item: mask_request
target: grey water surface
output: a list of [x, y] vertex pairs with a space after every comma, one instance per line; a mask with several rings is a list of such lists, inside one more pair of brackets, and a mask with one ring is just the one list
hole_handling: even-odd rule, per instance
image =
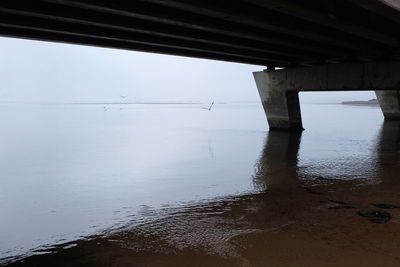
[[[354, 181], [359, 187], [382, 183], [382, 153], [394, 153], [398, 143], [398, 125], [384, 125], [380, 107], [346, 106], [338, 104], [302, 104], [303, 123], [306, 130], [302, 133], [269, 132], [266, 120], [260, 103], [216, 103], [211, 110], [204, 109], [202, 104], [98, 104], [42, 104], [2, 103], [0, 107], [0, 263], [6, 264], [32, 256], [50, 253], [59, 245], [64, 249], [78, 245], [78, 241], [98, 235], [116, 233], [128, 225], [132, 229], [165, 215], [165, 210], [182, 211], [199, 203], [217, 203], [221, 200], [244, 196], [255, 196], [267, 192], [271, 188], [288, 185], [301, 186], [310, 182], [329, 181]], [[185, 240], [190, 243], [190, 239], [182, 234], [180, 244]], [[397, 158], [389, 157], [397, 168]], [[174, 213], [167, 213], [172, 218]]]

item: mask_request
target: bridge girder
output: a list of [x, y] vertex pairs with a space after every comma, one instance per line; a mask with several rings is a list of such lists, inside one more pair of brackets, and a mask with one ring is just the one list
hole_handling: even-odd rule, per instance
[[239, 0], [235, 1], [209, 0], [138, 0], [134, 1], [120, 0], [2, 0], [0, 4], [0, 35], [5, 36], [106, 47], [211, 59], [261, 65], [285, 67], [305, 66], [345, 62], [395, 61], [399, 59], [400, 38], [397, 32], [400, 25], [399, 11], [378, 0], [307, 1], [287, 0]]

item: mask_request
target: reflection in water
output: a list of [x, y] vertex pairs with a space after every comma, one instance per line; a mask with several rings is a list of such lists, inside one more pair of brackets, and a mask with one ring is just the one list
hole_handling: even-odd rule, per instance
[[377, 142], [377, 152], [379, 156], [379, 163], [385, 163], [390, 160], [392, 164], [400, 163], [399, 162], [400, 153], [392, 153], [395, 151], [399, 152], [400, 146], [400, 122], [398, 121], [385, 120], [380, 131], [379, 137], [379, 142]]
[[298, 155], [302, 132], [269, 131], [267, 135], [266, 144], [263, 150], [261, 157], [256, 165], [256, 172], [253, 178], [254, 185], [257, 189], [261, 190], [270, 188], [272, 186], [286, 186], [298, 184]]
[[[253, 182], [256, 189], [263, 190], [273, 187], [286, 186], [299, 186], [301, 180], [308, 182], [312, 181], [317, 182], [333, 180], [357, 180], [362, 183], [378, 183], [383, 182], [386, 177], [385, 173], [392, 171], [384, 168], [389, 166], [393, 167], [399, 165], [400, 159], [400, 122], [386, 120], [382, 125], [376, 139], [373, 143], [369, 152], [364, 155], [355, 153], [347, 155], [341, 158], [325, 160], [306, 161], [302, 164], [299, 153], [301, 141], [302, 132], [295, 132], [291, 133], [282, 131], [271, 131], [267, 133], [266, 143], [261, 156], [255, 167], [255, 173], [253, 177]], [[393, 178], [393, 173], [390, 173], [387, 179]]]
[[[168, 203], [160, 207], [140, 204], [141, 199], [131, 202], [132, 206], [140, 206], [136, 212], [127, 212], [124, 222], [73, 241], [39, 247], [30, 258], [22, 255], [7, 260], [9, 266], [191, 266], [245, 266], [380, 266], [400, 266], [399, 252], [400, 226], [400, 209], [383, 210], [391, 214], [391, 220], [384, 224], [375, 224], [356, 214], [358, 210], [367, 211], [378, 209], [373, 204], [382, 203], [400, 206], [400, 182], [397, 177], [400, 170], [400, 123], [387, 121], [378, 129], [374, 128], [367, 137], [361, 137], [362, 131], [341, 140], [340, 134], [331, 134], [337, 139], [331, 140], [329, 134], [309, 130], [302, 133], [268, 132], [260, 158], [256, 159], [255, 172], [251, 177], [255, 190], [222, 196], [209, 197], [202, 200]], [[239, 171], [237, 158], [255, 155], [240, 147], [253, 138], [247, 131], [242, 135], [235, 135], [224, 144], [227, 134], [204, 138], [204, 157], [194, 162], [207, 161], [202, 166], [214, 170], [217, 175], [212, 177], [210, 172], [201, 173], [201, 169], [184, 160], [186, 168], [191, 167], [190, 177], [200, 178], [207, 175], [213, 178], [223, 175], [229, 177]], [[239, 140], [238, 136], [243, 137], [237, 151], [221, 155], [222, 151], [231, 151], [234, 141]], [[245, 178], [252, 174], [246, 168], [247, 173], [241, 174]]]
[[390, 183], [395, 182], [399, 179], [398, 172], [398, 167], [400, 164], [400, 122], [398, 121], [385, 120], [380, 131], [379, 139], [376, 145], [376, 149], [377, 157], [376, 164], [378, 168], [379, 175], [376, 176], [384, 183]]

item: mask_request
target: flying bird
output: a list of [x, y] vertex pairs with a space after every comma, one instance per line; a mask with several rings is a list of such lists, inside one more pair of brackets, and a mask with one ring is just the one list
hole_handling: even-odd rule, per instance
[[214, 100], [209, 107], [201, 107], [204, 109], [211, 111], [212, 108], [214, 104]]

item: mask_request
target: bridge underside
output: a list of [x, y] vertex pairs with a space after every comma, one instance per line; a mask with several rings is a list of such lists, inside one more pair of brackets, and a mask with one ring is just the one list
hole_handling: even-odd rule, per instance
[[137, 0], [133, 1], [119, 0], [108, 1], [104, 0], [1, 0], [0, 5], [0, 36], [5, 36], [124, 49], [211, 59], [278, 67], [294, 67], [349, 62], [394, 61], [399, 59], [400, 36], [398, 32], [400, 25], [399, 11], [391, 5], [392, 0], [326, 0], [322, 1], [274, 0], [241, 0], [233, 1], [211, 0]]

